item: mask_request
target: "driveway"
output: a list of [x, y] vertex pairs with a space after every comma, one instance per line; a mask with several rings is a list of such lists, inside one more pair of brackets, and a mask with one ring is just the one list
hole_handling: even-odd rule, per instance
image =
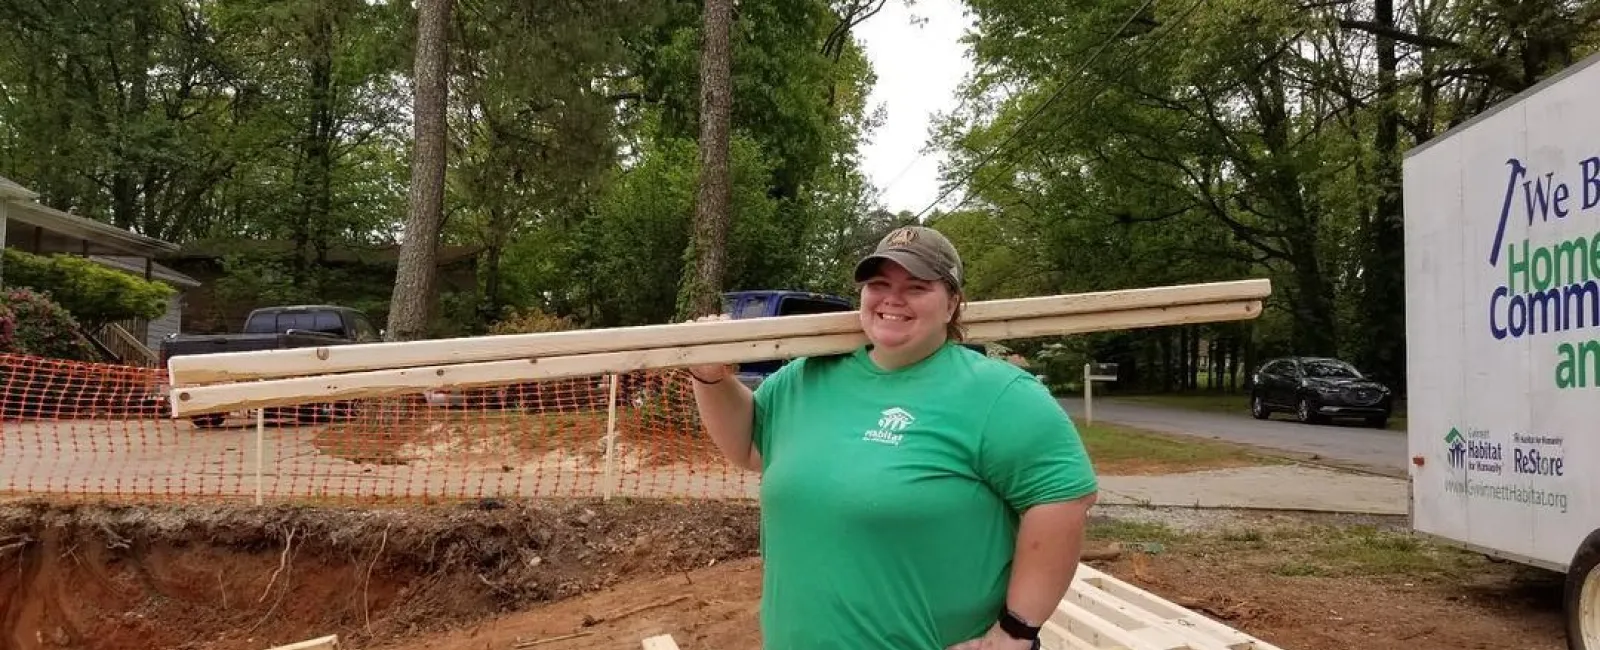
[[[1094, 400], [1094, 420], [1167, 433], [1193, 435], [1315, 456], [1319, 460], [1340, 464], [1357, 466], [1389, 474], [1405, 476], [1407, 472], [1408, 452], [1406, 436], [1403, 432], [1365, 428], [1357, 425], [1340, 423], [1316, 425], [1301, 424], [1287, 419], [1288, 414], [1275, 414], [1273, 419], [1263, 421], [1252, 419], [1247, 412], [1236, 415], [1143, 404], [1128, 403], [1109, 398]], [[1082, 397], [1060, 399], [1063, 405], [1078, 423], [1083, 421], [1084, 413]]]

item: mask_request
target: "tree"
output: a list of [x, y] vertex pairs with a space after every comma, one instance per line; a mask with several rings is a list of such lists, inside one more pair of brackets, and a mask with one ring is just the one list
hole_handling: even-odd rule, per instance
[[731, 186], [729, 167], [729, 152], [731, 101], [731, 65], [730, 36], [732, 17], [732, 0], [705, 0], [704, 8], [700, 82], [700, 168], [693, 237], [690, 244], [689, 257], [693, 262], [692, 271], [686, 274], [680, 297], [679, 317], [683, 319], [718, 313], [721, 305], [720, 295], [725, 272], [726, 244], [731, 217], [729, 213]]
[[442, 223], [446, 153], [446, 104], [448, 96], [447, 61], [447, 34], [452, 0], [420, 0], [418, 7], [415, 70], [415, 138], [409, 198], [409, 211], [399, 258], [388, 323], [388, 338], [392, 340], [412, 340], [425, 337], [434, 300], [437, 244]]

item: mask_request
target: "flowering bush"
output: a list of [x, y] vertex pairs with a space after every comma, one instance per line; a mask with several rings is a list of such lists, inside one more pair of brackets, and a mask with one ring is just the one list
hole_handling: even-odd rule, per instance
[[0, 354], [18, 352], [15, 348], [15, 316], [10, 309], [4, 302], [0, 300]]
[[[7, 288], [0, 298], [0, 321], [9, 321], [9, 336], [0, 331], [0, 340], [9, 339], [10, 343], [0, 343], [0, 348], [23, 354], [53, 358], [86, 361], [98, 360], [95, 349], [81, 333], [78, 321], [64, 308], [45, 295], [26, 288]], [[4, 325], [0, 325], [0, 330], [8, 329]]]

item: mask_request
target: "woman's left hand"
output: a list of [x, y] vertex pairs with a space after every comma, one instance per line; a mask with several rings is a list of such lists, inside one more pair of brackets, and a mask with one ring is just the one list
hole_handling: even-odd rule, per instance
[[988, 630], [984, 636], [957, 644], [946, 650], [1031, 650], [1034, 646], [1034, 641], [1016, 639], [1012, 637], [999, 627], [998, 622]]

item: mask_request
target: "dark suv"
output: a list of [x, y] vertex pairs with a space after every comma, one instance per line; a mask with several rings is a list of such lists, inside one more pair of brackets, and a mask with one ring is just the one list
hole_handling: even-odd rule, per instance
[[1368, 379], [1352, 365], [1342, 360], [1323, 357], [1285, 357], [1268, 360], [1254, 372], [1251, 383], [1251, 415], [1258, 419], [1266, 419], [1275, 411], [1293, 412], [1300, 422], [1321, 422], [1333, 418], [1362, 418], [1370, 427], [1385, 428], [1393, 408], [1392, 391], [1384, 384]]

